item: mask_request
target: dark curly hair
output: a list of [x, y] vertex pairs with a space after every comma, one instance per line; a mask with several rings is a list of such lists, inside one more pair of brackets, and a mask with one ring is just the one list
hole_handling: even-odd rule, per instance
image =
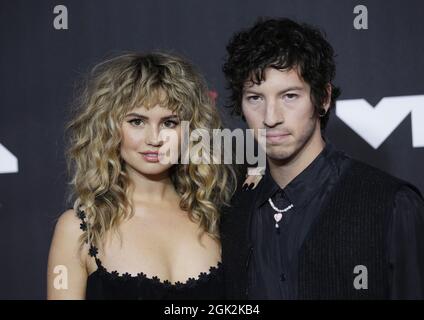
[[[289, 70], [298, 67], [299, 74], [311, 88], [311, 100], [318, 115], [323, 105], [331, 98], [329, 111], [321, 118], [321, 129], [325, 128], [329, 118], [330, 110], [334, 107], [336, 99], [340, 94], [340, 89], [332, 84], [335, 74], [334, 50], [319, 30], [307, 24], [301, 24], [286, 18], [278, 19], [259, 19], [253, 27], [235, 34], [227, 46], [228, 55], [223, 70], [228, 83], [228, 88], [231, 92], [228, 107], [232, 108], [233, 114], [242, 115], [241, 108], [241, 102], [244, 86], [247, 80], [259, 85], [264, 79], [265, 69], [270, 67], [282, 70]], [[331, 97], [328, 96], [328, 84], [332, 85]]]

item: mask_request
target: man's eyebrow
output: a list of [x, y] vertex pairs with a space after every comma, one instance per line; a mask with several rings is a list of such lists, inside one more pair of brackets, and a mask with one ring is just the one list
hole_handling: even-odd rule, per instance
[[[284, 89], [278, 92], [278, 94], [283, 94], [289, 91], [303, 90], [305, 88], [301, 86], [293, 86]], [[253, 89], [248, 88], [243, 91], [245, 95], [246, 94], [254, 94], [261, 95], [261, 93]]]
[[[127, 113], [126, 117], [135, 117], [143, 119], [148, 119], [150, 118], [146, 116], [138, 113], [133, 112], [128, 114]], [[161, 117], [161, 120], [176, 119], [180, 118], [177, 116], [179, 115], [171, 115], [169, 116]]]

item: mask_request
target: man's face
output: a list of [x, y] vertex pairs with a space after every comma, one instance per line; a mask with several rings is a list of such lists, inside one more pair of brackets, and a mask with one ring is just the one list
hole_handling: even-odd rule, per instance
[[253, 84], [249, 82], [244, 86], [242, 101], [242, 111], [249, 127], [254, 130], [255, 137], [258, 142], [258, 129], [266, 129], [266, 151], [268, 159], [277, 162], [286, 162], [300, 155], [308, 150], [310, 145], [318, 143], [321, 139], [320, 124], [319, 118], [314, 113], [314, 107], [311, 101], [310, 94], [310, 86], [300, 78], [296, 69], [286, 71], [282, 71], [272, 68], [265, 69], [265, 80], [259, 85]]

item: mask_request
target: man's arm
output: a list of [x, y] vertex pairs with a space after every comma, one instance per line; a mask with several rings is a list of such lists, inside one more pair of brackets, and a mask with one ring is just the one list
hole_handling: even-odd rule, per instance
[[390, 299], [424, 299], [424, 200], [418, 191], [408, 186], [404, 186], [396, 193], [394, 213], [388, 240], [389, 246], [389, 260], [391, 268], [390, 273]]

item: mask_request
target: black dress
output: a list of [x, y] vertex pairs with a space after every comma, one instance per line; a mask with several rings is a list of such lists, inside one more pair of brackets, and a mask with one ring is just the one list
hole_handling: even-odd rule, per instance
[[[223, 270], [220, 262], [217, 266], [209, 268], [209, 272], [200, 273], [197, 279], [191, 278], [183, 283], [179, 282], [172, 284], [168, 281], [163, 282], [157, 277], [149, 278], [145, 273], [141, 272], [134, 276], [128, 273], [120, 274], [116, 271], [108, 271], [102, 264], [100, 260], [97, 256], [98, 250], [94, 245], [90, 245], [89, 255], [95, 259], [98, 269], [88, 276], [86, 291], [86, 300], [93, 300], [121, 299], [136, 300], [165, 300], [172, 299], [179, 300], [190, 299], [205, 300], [214, 299], [225, 299], [223, 276]], [[84, 211], [78, 210], [77, 214], [81, 221], [80, 227], [83, 231], [87, 230]]]

